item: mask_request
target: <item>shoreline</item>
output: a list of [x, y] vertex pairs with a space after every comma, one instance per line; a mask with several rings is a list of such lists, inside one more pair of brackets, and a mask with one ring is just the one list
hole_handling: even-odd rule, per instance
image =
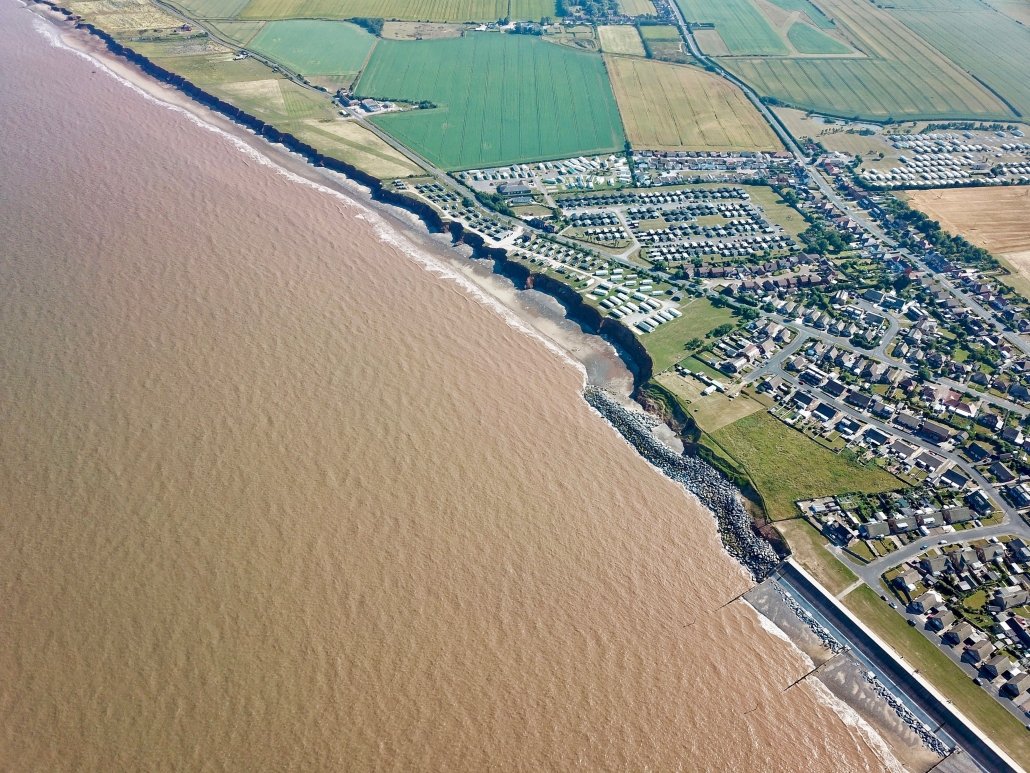
[[[653, 371], [652, 360], [632, 332], [618, 322], [604, 318], [572, 288], [511, 259], [503, 248], [489, 246], [480, 235], [469, 231], [461, 224], [447, 221], [425, 203], [389, 189], [378, 180], [337, 160], [329, 159], [303, 143], [254, 118], [268, 131], [258, 131], [235, 117], [246, 114], [227, 104], [230, 112], [221, 111], [189, 91], [140, 65], [136, 58], [150, 62], [91, 24], [71, 20], [66, 17], [62, 20], [87, 33], [86, 39], [98, 44], [99, 54], [109, 54], [134, 73], [142, 72], [147, 78], [252, 134], [257, 140], [277, 144], [311, 169], [343, 175], [350, 184], [363, 186], [376, 208], [393, 209], [390, 220], [412, 228], [419, 223], [418, 236], [452, 252], [454, 262], [478, 263], [482, 270], [510, 282], [517, 291], [536, 290], [554, 300], [567, 318], [588, 337], [598, 337], [611, 345], [633, 379], [629, 397], [637, 399]], [[659, 438], [650, 423], [661, 420], [634, 401], [631, 408], [609, 392], [603, 392], [587, 378], [583, 395], [585, 401], [654, 467], [680, 484], [712, 514], [725, 551], [755, 580], [767, 575], [779, 560], [757, 530], [750, 515], [744, 510], [737, 487], [716, 469], [702, 459], [674, 452]], [[226, 104], [172, 73], [167, 74], [221, 105]], [[34, 4], [67, 14], [66, 10], [47, 0], [33, 0]], [[495, 296], [498, 302], [531, 327], [537, 328]], [[628, 336], [628, 345], [619, 344], [619, 336]], [[698, 492], [704, 485], [712, 488], [708, 494]], [[300, 149], [282, 140], [288, 136]], [[131, 54], [119, 53], [110, 43]], [[200, 121], [197, 112], [184, 108]], [[753, 607], [760, 618], [769, 619]], [[664, 422], [661, 427], [675, 434]], [[347, 185], [348, 195], [356, 192]], [[168, 72], [153, 64], [157, 71]], [[304, 179], [316, 184], [308, 175]]]

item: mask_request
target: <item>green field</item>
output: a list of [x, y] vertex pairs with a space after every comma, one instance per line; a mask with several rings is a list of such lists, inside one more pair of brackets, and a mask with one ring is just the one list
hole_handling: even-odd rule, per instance
[[[868, 120], [1013, 119], [1013, 113], [1002, 101], [943, 53], [902, 23], [892, 12], [862, 0], [820, 0], [820, 5], [846, 40], [865, 56], [854, 58], [740, 56], [721, 59], [723, 65], [755, 88], [761, 94], [797, 108], [831, 115]], [[928, 10], [922, 15], [935, 23], [939, 13]], [[1020, 59], [1014, 59], [1012, 66], [1018, 69]], [[698, 4], [703, 0], [681, 0]]]
[[252, 40], [248, 47], [258, 53], [284, 65], [291, 70], [306, 76], [324, 75], [357, 76], [377, 39], [362, 28], [345, 22], [310, 20], [269, 21]]
[[808, 0], [768, 0], [773, 4], [785, 10], [798, 12], [806, 15], [815, 25], [824, 29], [828, 29], [834, 26], [833, 22], [818, 8]]
[[762, 496], [769, 516], [775, 520], [797, 516], [796, 500], [847, 492], [880, 492], [901, 488], [900, 482], [882, 469], [861, 466], [827, 450], [800, 432], [784, 424], [766, 411], [742, 419], [713, 433], [712, 437], [721, 449], [738, 462], [747, 473]]
[[174, 0], [171, 4], [181, 9], [188, 15], [197, 18], [231, 19], [239, 14], [246, 6], [249, 0]]
[[941, 9], [908, 11], [892, 10], [891, 14], [1002, 96], [1024, 115], [1030, 114], [1030, 29], [974, 0], [960, 0]]
[[796, 21], [789, 29], [787, 35], [789, 41], [800, 54], [846, 54], [852, 51], [848, 46], [808, 24]]
[[864, 586], [848, 594], [843, 601], [861, 620], [947, 698], [978, 727], [988, 732], [991, 738], [1023, 766], [1030, 764], [1030, 737], [1019, 720], [1001, 705], [982, 688], [973, 684], [972, 680], [932, 643], [917, 630], [907, 625], [904, 619], [879, 598], [876, 591]]
[[[239, 15], [244, 19], [275, 19], [308, 18], [341, 19], [364, 17], [417, 21], [494, 21], [507, 15], [512, 19], [537, 20], [544, 16], [554, 16], [556, 12], [555, 3], [550, 0], [251, 0]], [[216, 0], [189, 0], [213, 4]]]
[[712, 22], [731, 55], [788, 55], [789, 51], [781, 38], [750, 0], [675, 0], [688, 22]]
[[679, 42], [681, 38], [678, 28], [667, 25], [642, 25], [638, 28], [642, 37], [647, 40], [656, 42], [665, 41], [674, 41]]
[[666, 370], [686, 356], [685, 342], [695, 337], [703, 339], [708, 332], [723, 324], [733, 322], [732, 314], [727, 308], [715, 308], [707, 299], [700, 298], [693, 300], [680, 308], [683, 316], [660, 326], [652, 333], [643, 336], [641, 340], [653, 360], [655, 374]]
[[536, 37], [475, 32], [463, 38], [420, 41], [380, 41], [354, 90], [362, 96], [411, 101], [430, 100], [437, 108], [378, 116], [373, 119], [380, 127], [439, 166], [448, 169], [473, 168], [621, 150], [625, 140], [615, 100], [600, 56], [541, 41]]
[[930, 120], [951, 118], [1011, 120], [1012, 114], [1001, 102], [965, 76], [949, 77], [948, 73], [938, 73], [936, 80], [933, 72], [924, 67], [880, 60], [807, 58], [803, 59], [740, 59], [724, 61], [725, 66], [754, 87], [762, 95], [774, 97], [788, 105], [825, 114], [878, 121], [888, 119]]
[[265, 22], [255, 21], [238, 22], [234, 21], [220, 21], [218, 22], [209, 22], [208, 25], [219, 35], [244, 47], [255, 37], [265, 24]]

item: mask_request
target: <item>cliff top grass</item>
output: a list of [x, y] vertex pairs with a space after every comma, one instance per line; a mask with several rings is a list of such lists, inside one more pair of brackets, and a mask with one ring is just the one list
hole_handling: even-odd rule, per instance
[[848, 492], [878, 493], [900, 488], [902, 484], [893, 476], [878, 467], [862, 465], [830, 451], [796, 430], [785, 425], [769, 413], [761, 412], [746, 417], [714, 432], [711, 437], [721, 450], [741, 466], [762, 496], [769, 516], [773, 521], [795, 517], [798, 513], [795, 501]]
[[654, 372], [659, 373], [670, 368], [691, 353], [686, 347], [687, 342], [695, 338], [703, 339], [712, 330], [721, 325], [734, 322], [731, 310], [724, 308], [716, 308], [707, 299], [699, 298], [685, 303], [680, 309], [682, 316], [660, 326], [652, 333], [642, 336], [640, 340], [651, 357], [654, 364]]
[[978, 686], [936, 646], [917, 630], [907, 625], [905, 620], [880, 599], [875, 591], [863, 585], [847, 595], [842, 602], [865, 624], [908, 661], [913, 668], [929, 681], [964, 714], [980, 728], [989, 731], [990, 737], [1024, 767], [1030, 764], [1030, 735], [1019, 720], [982, 688]]

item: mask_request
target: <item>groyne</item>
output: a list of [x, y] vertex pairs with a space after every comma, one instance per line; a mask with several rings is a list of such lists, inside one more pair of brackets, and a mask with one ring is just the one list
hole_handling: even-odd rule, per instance
[[741, 495], [735, 486], [713, 467], [699, 458], [677, 454], [654, 437], [644, 415], [626, 409], [602, 389], [589, 385], [585, 391], [586, 401], [607, 419], [641, 455], [670, 478], [680, 483], [698, 498], [714, 515], [722, 541], [727, 551], [745, 567], [755, 580], [759, 581], [771, 575], [779, 565], [779, 557], [770, 544], [755, 531], [751, 516], [744, 506]]

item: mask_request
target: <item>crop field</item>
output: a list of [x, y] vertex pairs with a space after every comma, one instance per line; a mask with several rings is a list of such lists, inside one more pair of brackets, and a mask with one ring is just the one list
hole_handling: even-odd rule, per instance
[[619, 7], [624, 14], [629, 16], [652, 15], [656, 15], [656, 10], [651, 0], [618, 0]]
[[527, 36], [474, 33], [463, 38], [425, 41], [380, 41], [354, 90], [362, 96], [413, 101], [430, 100], [436, 108], [373, 117], [378, 126], [440, 167], [450, 169], [498, 166], [521, 162], [621, 150], [625, 140], [618, 111], [601, 57]]
[[801, 22], [796, 22], [788, 28], [787, 36], [789, 41], [799, 54], [821, 54], [830, 55], [854, 53], [848, 46], [808, 24]]
[[621, 57], [607, 57], [606, 62], [628, 137], [634, 147], [655, 150], [760, 150], [781, 148], [772, 130], [739, 89], [724, 79], [694, 67]]
[[890, 10], [891, 15], [897, 18], [958, 64], [1002, 96], [1024, 115], [1030, 114], [1030, 75], [1026, 66], [1030, 61], [1030, 29], [974, 0], [960, 0], [928, 12], [924, 10]]
[[1012, 285], [1026, 294], [1030, 285], [1030, 187], [1023, 186], [910, 191], [905, 195], [911, 204], [939, 222], [946, 231], [962, 236], [1008, 262], [1020, 275]]
[[681, 41], [681, 37], [678, 28], [670, 25], [643, 25], [639, 27], [640, 33], [645, 40], [657, 42]]
[[258, 53], [284, 65], [288, 68], [305, 76], [320, 75], [357, 76], [377, 39], [361, 28], [347, 22], [297, 19], [293, 20], [268, 22], [247, 46]]
[[[544, 16], [552, 16], [556, 13], [555, 3], [550, 0], [251, 0], [239, 15], [243, 19], [270, 19], [310, 18], [343, 19], [357, 17], [376, 17], [401, 20], [454, 22], [469, 21], [493, 21], [509, 15], [511, 19], [537, 20]], [[216, 0], [200, 0], [204, 2], [216, 2]]]
[[933, 47], [887, 12], [860, 0], [822, 0], [822, 4], [855, 45], [867, 54], [867, 58], [738, 58], [725, 61], [726, 66], [764, 95], [774, 97], [790, 105], [833, 115], [875, 120], [967, 118], [972, 119], [1004, 119], [1013, 117], [1011, 111], [997, 98]]
[[215, 30], [221, 36], [235, 42], [241, 46], [246, 46], [262, 28], [266, 22], [256, 21], [237, 22], [235, 21], [219, 21], [217, 22], [209, 22], [208, 26]]
[[712, 436], [719, 446], [745, 469], [764, 500], [770, 517], [776, 520], [797, 516], [796, 500], [847, 492], [875, 493], [901, 488], [901, 482], [881, 469], [864, 467], [831, 452], [795, 429], [787, 426], [767, 412], [751, 415], [718, 430]]
[[[1030, 100], [1030, 86], [1013, 78], [1025, 56], [1004, 60], [1005, 46], [996, 46], [990, 56], [984, 55], [978, 69], [971, 63], [972, 53], [961, 54], [971, 59], [955, 63], [937, 48], [951, 45], [947, 20], [935, 34], [936, 47], [900, 21], [893, 6], [922, 7], [931, 0], [896, 0], [889, 11], [864, 0], [819, 0], [819, 10], [807, 0], [749, 0], [737, 0], [724, 6], [707, 0], [678, 0], [688, 18], [714, 21], [716, 29], [697, 32], [698, 40], [709, 54], [727, 56], [722, 64], [766, 96], [794, 107], [842, 117], [875, 120], [1010, 119], [1016, 116], [1006, 103], [959, 66], [967, 67], [1019, 106], [1025, 92]], [[975, 0], [943, 0], [919, 13], [925, 24], [933, 26], [943, 17], [964, 15], [944, 10], [962, 6]], [[1030, 37], [1025, 29], [983, 5], [978, 15], [994, 19], [1003, 40], [1015, 40], [1014, 26]], [[816, 26], [793, 23], [787, 13], [804, 13]], [[786, 55], [787, 40], [799, 51], [795, 56]], [[837, 33], [831, 38], [816, 27], [831, 28]], [[981, 44], [988, 47], [992, 41], [984, 37]], [[969, 32], [955, 28], [954, 36]], [[745, 55], [750, 47], [755, 55]], [[787, 30], [784, 40], [780, 27]]]
[[600, 40], [601, 50], [606, 53], [645, 56], [645, 51], [639, 35], [635, 27], [627, 25], [618, 25], [616, 26], [601, 26], [597, 28]]
[[208, 19], [230, 19], [236, 17], [244, 8], [250, 0], [172, 0], [171, 4], [182, 10], [187, 15], [195, 18]]
[[726, 53], [733, 55], [786, 55], [790, 53], [782, 38], [750, 0], [675, 0], [688, 22], [713, 22], [716, 31], [726, 47]]
[[771, 3], [787, 11], [794, 11], [806, 15], [810, 21], [820, 28], [827, 29], [834, 27], [833, 22], [817, 7], [809, 0], [767, 0]]

